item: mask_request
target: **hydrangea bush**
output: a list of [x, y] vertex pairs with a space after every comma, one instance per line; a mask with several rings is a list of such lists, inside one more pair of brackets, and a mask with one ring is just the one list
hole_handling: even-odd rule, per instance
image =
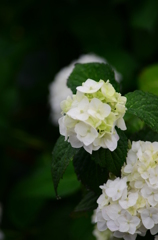
[[58, 139], [53, 151], [52, 168], [52, 174], [55, 192], [58, 198], [57, 187], [70, 161], [73, 161], [74, 169], [80, 182], [84, 188], [83, 198], [73, 212], [75, 214], [91, 210], [95, 210], [93, 221], [96, 224], [93, 233], [97, 240], [116, 239], [135, 240], [138, 236], [145, 237], [150, 235], [150, 239], [157, 239], [158, 227], [158, 107], [158, 97], [138, 90], [123, 95], [120, 91], [119, 83], [115, 81], [114, 73], [112, 69], [109, 65], [101, 63], [89, 63], [85, 64], [77, 64], [68, 78], [67, 84], [73, 94], [61, 102], [61, 111], [63, 116], [59, 120], [59, 128], [61, 136]]

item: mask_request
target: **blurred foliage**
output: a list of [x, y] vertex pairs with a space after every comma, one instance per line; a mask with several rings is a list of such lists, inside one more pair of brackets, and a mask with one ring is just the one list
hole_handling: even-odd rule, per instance
[[138, 77], [138, 82], [140, 89], [142, 89], [144, 91], [152, 93], [156, 95], [158, 95], [158, 64], [153, 64], [155, 65], [150, 65], [144, 69], [142, 71]]
[[[51, 176], [51, 153], [56, 140], [59, 135], [57, 127], [53, 126], [50, 119], [50, 110], [48, 102], [48, 87], [57, 72], [73, 60], [78, 58], [80, 54], [92, 52], [103, 57], [119, 71], [123, 77], [121, 85], [123, 94], [138, 88], [158, 94], [157, 80], [158, 48], [158, 15], [157, 10], [158, 2], [154, 0], [127, 1], [123, 0], [109, 0], [97, 3], [92, 1], [66, 0], [62, 3], [55, 1], [8, 0], [0, 2], [0, 100], [1, 104], [0, 121], [0, 145], [1, 149], [0, 176], [0, 201], [3, 205], [2, 228], [8, 240], [16, 239], [21, 240], [32, 239], [36, 240], [63, 239], [81, 239], [90, 240], [95, 238], [92, 236], [91, 213], [80, 218], [73, 219], [70, 215], [81, 199], [82, 189], [76, 179], [72, 165], [71, 164], [67, 170], [59, 186], [59, 194], [63, 199], [56, 201]], [[143, 124], [135, 119], [133, 128], [128, 115], [129, 135], [142, 128]]]

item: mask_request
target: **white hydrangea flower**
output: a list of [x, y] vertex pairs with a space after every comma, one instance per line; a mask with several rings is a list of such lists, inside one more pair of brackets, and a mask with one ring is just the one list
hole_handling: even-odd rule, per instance
[[151, 206], [156, 206], [158, 203], [158, 189], [154, 189], [150, 187], [146, 184], [141, 190], [141, 193], [145, 200], [146, 198], [148, 202]]
[[[67, 99], [62, 101], [61, 104], [62, 113], [64, 116], [59, 119], [59, 124], [60, 134], [65, 136], [65, 140], [69, 139], [68, 140], [72, 146], [78, 148], [83, 146], [85, 150], [91, 154], [93, 150], [94, 151], [98, 150], [100, 147], [107, 148], [111, 151], [115, 151], [119, 137], [116, 131], [115, 125], [125, 131], [126, 127], [123, 118], [126, 110], [125, 106], [126, 98], [123, 98], [122, 102], [119, 99], [121, 98], [119, 92], [118, 94], [109, 82], [109, 80], [105, 83], [102, 79], [98, 82], [88, 79], [81, 86], [77, 87], [77, 93], [71, 97], [67, 97]], [[110, 85], [114, 90], [107, 97], [106, 90], [105, 92], [107, 86], [110, 90]], [[122, 104], [121, 111], [116, 107], [118, 100], [120, 105]], [[110, 95], [113, 97], [110, 100]], [[101, 91], [103, 87], [104, 91]]]
[[[92, 222], [94, 225], [95, 223], [94, 228], [93, 232], [92, 232], [96, 239], [97, 240], [117, 240], [114, 236], [113, 238], [113, 233], [108, 229], [106, 227], [102, 227], [107, 229], [99, 231], [98, 226], [97, 228], [97, 224], [95, 224], [97, 221], [97, 215], [95, 214], [99, 213], [98, 216], [99, 217], [101, 212], [99, 210], [95, 210], [92, 216]], [[105, 222], [102, 217], [102, 216], [101, 214], [101, 218], [105, 225]]]
[[148, 207], [150, 208], [140, 209], [139, 211], [141, 215], [141, 217], [143, 224], [146, 229], [152, 229], [156, 223], [157, 225], [158, 223], [158, 209], [154, 207]]
[[129, 212], [124, 210], [124, 212], [123, 210], [121, 216], [118, 217], [117, 220], [119, 227], [119, 231], [122, 232], [126, 232], [133, 235], [134, 234], [135, 234], [137, 226], [139, 225], [140, 221], [140, 219], [136, 216], [132, 216]]
[[127, 192], [125, 197], [124, 195], [119, 201], [120, 206], [124, 209], [127, 209], [135, 205], [138, 199], [138, 192], [133, 192], [135, 193], [131, 192], [127, 195]]
[[[75, 63], [86, 63], [95, 62], [106, 63], [108, 62], [104, 59], [94, 54], [87, 54], [85, 55], [81, 55], [79, 59], [74, 61], [57, 73], [55, 77], [53, 82], [49, 85], [49, 101], [51, 109], [51, 118], [53, 123], [57, 126], [58, 124], [58, 120], [61, 116], [61, 112], [60, 103], [68, 96], [72, 96], [72, 94], [71, 90], [67, 87], [66, 83], [69, 76], [73, 70]], [[120, 82], [122, 78], [121, 74], [116, 71], [117, 70], [113, 68], [115, 75], [115, 77], [116, 81]]]
[[107, 118], [105, 117], [108, 117], [111, 111], [111, 107], [107, 104], [106, 103], [102, 103], [99, 99], [95, 98], [93, 98], [90, 103], [89, 106], [88, 112], [89, 114], [90, 115], [95, 118], [98, 119], [103, 120]]
[[75, 131], [77, 135], [76, 135], [79, 141], [82, 142], [83, 142], [84, 145], [87, 146], [91, 144], [92, 144], [92, 143], [95, 139], [96, 137], [97, 139], [98, 134], [97, 130], [92, 126], [87, 124], [88, 123], [82, 122], [80, 122], [76, 124], [74, 130], [75, 128]]
[[120, 179], [121, 178], [117, 178], [113, 181], [111, 180], [107, 180], [111, 183], [108, 184], [108, 186], [105, 191], [108, 197], [112, 198], [113, 201], [115, 201], [121, 198], [124, 192], [125, 190], [126, 192], [127, 186], [126, 182], [127, 180], [126, 178]]
[[97, 223], [97, 227], [100, 232], [101, 230], [101, 232], [106, 230], [107, 228], [107, 224], [102, 215], [102, 213], [100, 209], [97, 209], [96, 211], [96, 215], [95, 222]]
[[158, 167], [158, 143], [156, 142], [153, 143], [149, 142], [137, 141], [139, 142], [132, 142], [131, 147], [128, 151], [127, 155], [126, 162], [122, 168], [121, 173], [121, 178], [117, 178], [113, 180], [108, 180], [106, 184], [99, 187], [102, 189], [102, 194], [97, 201], [99, 210], [102, 214], [102, 225], [104, 220], [106, 225], [109, 230], [113, 232], [113, 236], [127, 240], [135, 240], [138, 234], [144, 237], [148, 229], [149, 229], [152, 235], [158, 234], [158, 183], [157, 179]]

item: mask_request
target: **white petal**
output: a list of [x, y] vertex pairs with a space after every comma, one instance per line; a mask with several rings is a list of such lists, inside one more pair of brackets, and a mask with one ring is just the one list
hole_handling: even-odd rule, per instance
[[59, 125], [59, 131], [61, 135], [66, 136], [66, 127], [64, 123], [65, 116], [61, 117], [58, 121]]
[[145, 229], [150, 229], [154, 227], [154, 221], [149, 217], [144, 218], [142, 219], [143, 225], [147, 228]]
[[69, 137], [69, 141], [72, 147], [75, 148], [79, 148], [83, 146], [83, 143], [78, 140], [76, 136], [77, 135], [70, 135]]
[[87, 79], [86, 82], [83, 83], [82, 86], [78, 86], [76, 89], [81, 92], [86, 93], [92, 93], [96, 92], [101, 88], [104, 83], [104, 81], [97, 82], [91, 79]]
[[107, 227], [112, 231], [117, 231], [118, 230], [118, 226], [115, 221], [111, 220], [109, 221], [107, 221]]
[[107, 147], [110, 151], [114, 151], [117, 147], [117, 144], [119, 137], [117, 133], [116, 133], [112, 135], [108, 135], [108, 133], [104, 139], [105, 143]]
[[83, 146], [86, 151], [91, 154], [92, 154], [93, 149], [93, 145], [91, 144], [87, 146], [85, 145]]
[[152, 229], [150, 229], [151, 234], [154, 235], [157, 233], [158, 233], [158, 224], [157, 224], [155, 225], [154, 226]]
[[116, 193], [117, 190], [114, 188], [108, 188], [104, 191], [106, 191], [106, 193], [109, 197], [113, 197]]
[[125, 123], [124, 119], [122, 118], [121, 118], [117, 120], [117, 124], [116, 124], [118, 128], [120, 128], [122, 130], [126, 130], [127, 129]]
[[107, 228], [106, 221], [102, 222], [98, 221], [100, 222], [97, 222], [97, 227], [99, 231], [105, 231]]

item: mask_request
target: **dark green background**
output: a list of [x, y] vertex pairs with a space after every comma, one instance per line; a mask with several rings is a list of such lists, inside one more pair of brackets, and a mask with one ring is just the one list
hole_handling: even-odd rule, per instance
[[[48, 102], [48, 85], [52, 82], [55, 75], [60, 69], [67, 65], [73, 60], [78, 58], [81, 54], [94, 53], [104, 58], [118, 70], [123, 76], [121, 87], [123, 94], [148, 85], [147, 90], [158, 92], [158, 71], [145, 72], [154, 64], [158, 69], [158, 10], [158, 1], [154, 0], [130, 1], [120, 0], [94, 1], [65, 0], [61, 2], [29, 0], [0, 2], [0, 104], [0, 145], [1, 149], [0, 172], [0, 201], [3, 206], [3, 214], [1, 227], [7, 239], [25, 240], [29, 239], [48, 240], [83, 239], [87, 240], [94, 239], [91, 233], [93, 228], [90, 222], [92, 212], [83, 217], [74, 219], [69, 216], [82, 197], [82, 191], [76, 179], [71, 164], [61, 184], [59, 194], [63, 196], [61, 200], [56, 200], [51, 177], [51, 153], [56, 140], [59, 135], [57, 127], [53, 126], [50, 119], [50, 110]], [[152, 88], [152, 78], [155, 85]]]

